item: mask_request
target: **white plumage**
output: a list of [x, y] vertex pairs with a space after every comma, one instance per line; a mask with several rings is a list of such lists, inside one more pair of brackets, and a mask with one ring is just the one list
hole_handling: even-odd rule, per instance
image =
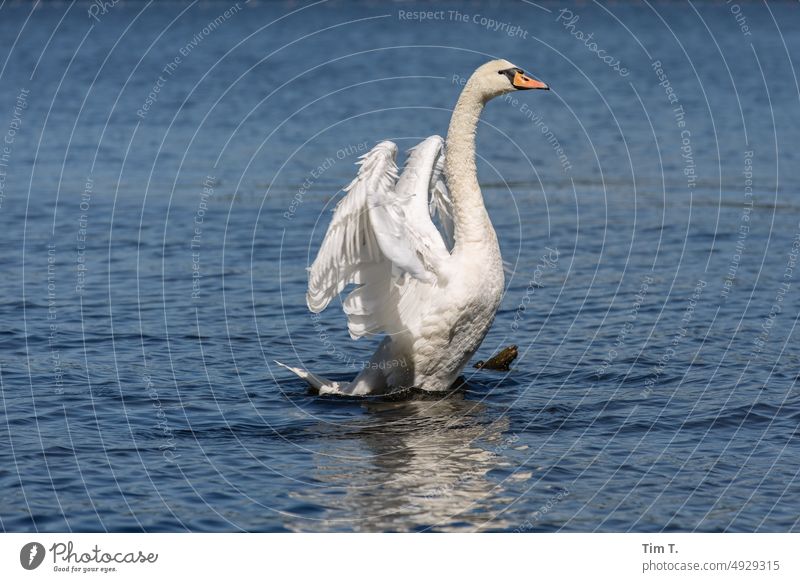
[[[481, 66], [469, 79], [454, 110], [448, 133], [447, 149], [441, 136], [431, 136], [412, 149], [401, 175], [397, 173], [397, 145], [386, 140], [359, 159], [360, 170], [336, 208], [316, 259], [309, 269], [308, 308], [317, 314], [350, 284], [358, 285], [343, 302], [351, 338], [386, 334], [369, 363], [353, 381], [345, 384], [327, 380], [304, 370], [285, 365], [322, 394], [380, 394], [411, 387], [432, 391], [448, 390], [486, 335], [499, 305], [504, 284], [503, 267], [496, 236], [485, 209], [476, 174], [474, 142], [478, 118], [487, 100], [515, 89], [548, 88], [542, 83], [531, 79], [508, 61], [496, 60]], [[437, 216], [443, 233], [434, 225], [433, 216]]]

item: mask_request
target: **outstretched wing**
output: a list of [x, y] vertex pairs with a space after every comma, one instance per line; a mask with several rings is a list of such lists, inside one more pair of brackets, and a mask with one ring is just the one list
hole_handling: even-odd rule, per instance
[[440, 236], [431, 241], [427, 226], [435, 228], [427, 216], [427, 225], [415, 216], [412, 197], [398, 193], [396, 157], [398, 147], [392, 142], [384, 141], [360, 158], [358, 175], [346, 189], [347, 195], [337, 206], [332, 220], [317, 256], [309, 271], [308, 306], [311, 311], [319, 313], [349, 284], [361, 285], [347, 296], [344, 306], [351, 336], [355, 338], [393, 329], [403, 324], [397, 308], [402, 292], [398, 284], [407, 274], [419, 283], [430, 285], [435, 283], [442, 261], [449, 257]]
[[[415, 224], [419, 224], [431, 240], [431, 244], [436, 245], [443, 236], [443, 242], [447, 250], [452, 250], [454, 228], [452, 203], [446, 186], [443, 172], [445, 157], [444, 140], [435, 134], [409, 150], [409, 158], [397, 185], [398, 196], [413, 198], [411, 205]], [[437, 217], [444, 233], [438, 233], [431, 219]]]

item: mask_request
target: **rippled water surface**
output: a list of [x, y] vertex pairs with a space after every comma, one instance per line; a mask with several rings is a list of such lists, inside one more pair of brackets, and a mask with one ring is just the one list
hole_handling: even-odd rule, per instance
[[[800, 54], [800, 14], [795, 3], [742, 3], [736, 15], [727, 3], [434, 4], [437, 19], [415, 21], [415, 4], [254, 2], [120, 3], [90, 17], [88, 3], [5, 3], [0, 9], [0, 129], [5, 139], [0, 156], [0, 268], [0, 528], [19, 531], [331, 531], [517, 531], [798, 531], [800, 416], [798, 331], [800, 273], [795, 266], [800, 240], [798, 82], [793, 60]], [[521, 352], [510, 373], [465, 369], [466, 386], [445, 398], [354, 400], [310, 397], [303, 383], [274, 365], [276, 358], [336, 379], [350, 379], [376, 342], [349, 340], [338, 303], [313, 320], [305, 306], [306, 269], [359, 154], [381, 139], [393, 139], [404, 150], [431, 133], [444, 134], [462, 79], [489, 57], [505, 57], [549, 83], [553, 91], [519, 93], [488, 105], [478, 134], [479, 177], [510, 273], [500, 313], [475, 360], [515, 343]]]

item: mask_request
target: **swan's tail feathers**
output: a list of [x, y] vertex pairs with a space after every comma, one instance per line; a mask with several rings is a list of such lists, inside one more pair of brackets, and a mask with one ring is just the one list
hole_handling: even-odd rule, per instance
[[338, 394], [342, 393], [342, 387], [340, 383], [316, 375], [301, 368], [292, 367], [277, 361], [275, 363], [292, 372], [302, 379], [305, 380], [314, 391], [319, 394]]

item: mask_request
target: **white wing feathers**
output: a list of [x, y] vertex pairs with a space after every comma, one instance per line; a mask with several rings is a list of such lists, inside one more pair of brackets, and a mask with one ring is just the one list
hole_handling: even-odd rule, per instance
[[[449, 253], [448, 248], [452, 248], [452, 209], [443, 174], [444, 160], [444, 140], [438, 136], [431, 136], [410, 150], [408, 160], [396, 188], [398, 195], [410, 199], [408, 212], [424, 237], [435, 245], [437, 253]], [[446, 236], [446, 245], [442, 245], [442, 238], [431, 219], [437, 212]]]
[[454, 243], [454, 227], [453, 208], [449, 193], [444, 180], [443, 170], [444, 162], [444, 156], [443, 154], [438, 157], [434, 171], [434, 176], [435, 180], [432, 184], [429, 206], [429, 213], [432, 218], [437, 216], [444, 232], [444, 238], [447, 249], [452, 250]]
[[372, 227], [368, 210], [368, 194], [370, 189], [387, 190], [392, 189], [397, 178], [397, 168], [394, 161], [396, 145], [384, 141], [359, 159], [360, 168], [357, 176], [345, 190], [347, 194], [337, 205], [325, 237], [316, 258], [309, 271], [309, 284], [307, 296], [307, 303], [310, 310], [317, 313], [325, 309], [331, 300], [350, 283], [364, 283], [363, 268], [367, 265], [381, 263], [385, 258], [379, 246]]
[[402, 324], [398, 308], [407, 274], [419, 284], [405, 286], [416, 289], [420, 283], [430, 287], [441, 275], [442, 265], [449, 257], [449, 253], [428, 212], [429, 188], [441, 182], [444, 210], [435, 205], [442, 219], [443, 212], [452, 214], [442, 178], [443, 141], [439, 136], [432, 136], [413, 149], [399, 181], [396, 163], [397, 145], [385, 140], [360, 158], [358, 175], [345, 190], [347, 194], [338, 204], [317, 256], [309, 271], [307, 303], [310, 310], [319, 313], [349, 284], [361, 285], [349, 294], [343, 306], [352, 338], [391, 330]]

